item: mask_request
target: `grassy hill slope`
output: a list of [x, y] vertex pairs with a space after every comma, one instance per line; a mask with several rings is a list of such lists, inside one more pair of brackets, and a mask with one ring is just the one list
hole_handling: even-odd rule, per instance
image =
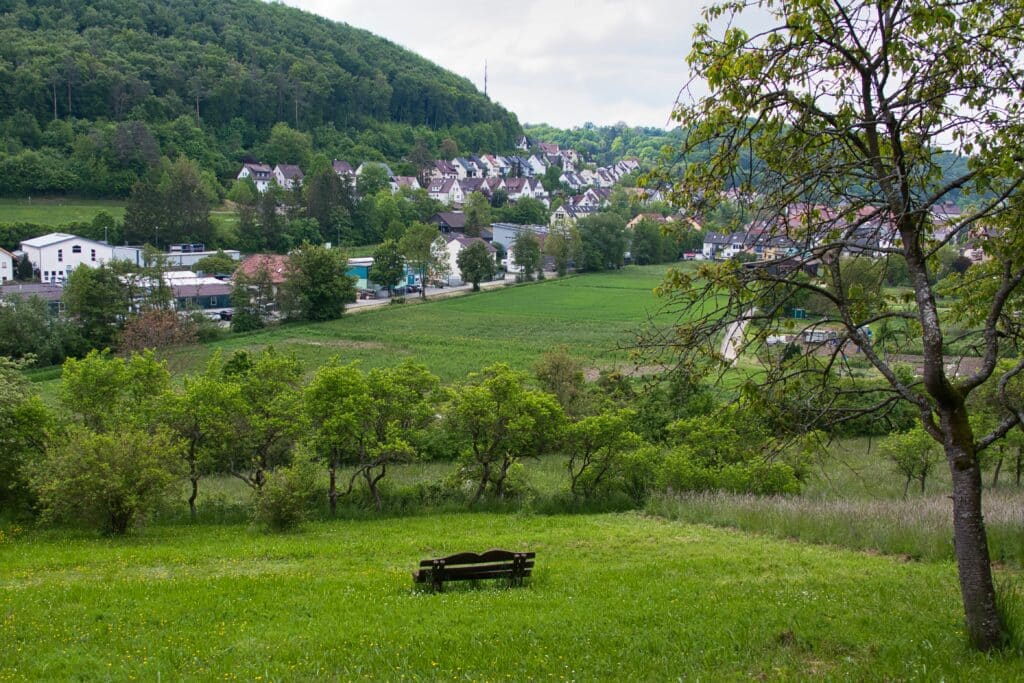
[[[299, 534], [266, 536], [240, 526], [153, 527], [127, 540], [100, 540], [86, 536], [29, 534], [0, 545], [0, 639], [0, 671], [14, 678], [284, 680], [331, 679], [418, 680], [726, 680], [823, 678], [863, 680], [908, 679], [1015, 680], [1021, 662], [1010, 656], [986, 656], [966, 651], [951, 563], [919, 564], [663, 521], [635, 514], [558, 516], [457, 514], [415, 518], [315, 523]], [[491, 585], [436, 594], [414, 591], [409, 573], [423, 557], [495, 546], [537, 551], [537, 572], [526, 588], [510, 590]]]

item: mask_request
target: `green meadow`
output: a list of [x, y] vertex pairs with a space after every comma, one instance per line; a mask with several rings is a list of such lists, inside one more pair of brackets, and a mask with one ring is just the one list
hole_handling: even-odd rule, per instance
[[[634, 513], [576, 516], [467, 514], [315, 523], [295, 535], [263, 535], [245, 526], [150, 527], [126, 539], [110, 540], [65, 532], [33, 533], [0, 545], [0, 680], [658, 680], [841, 679], [864, 680], [1015, 680], [1023, 674], [1020, 661], [1008, 655], [984, 656], [966, 650], [953, 566], [949, 563], [912, 563], [661, 520]], [[410, 572], [423, 557], [496, 546], [537, 551], [537, 572], [521, 590], [492, 585], [453, 588], [440, 595], [413, 589]]]
[[104, 211], [119, 220], [123, 219], [126, 205], [125, 201], [67, 198], [61, 197], [45, 198], [0, 199], [0, 223], [11, 223], [22, 222], [56, 226], [61, 226], [71, 223], [91, 222], [100, 211]]
[[[469, 295], [423, 302], [410, 296], [406, 303], [347, 314], [341, 319], [324, 323], [276, 325], [254, 333], [229, 335], [217, 341], [168, 350], [161, 353], [174, 374], [198, 371], [216, 350], [226, 355], [240, 349], [257, 351], [271, 345], [281, 352], [294, 354], [311, 372], [335, 356], [346, 362], [358, 360], [365, 368], [395, 365], [409, 359], [422, 363], [448, 383], [499, 361], [529, 371], [542, 353], [562, 347], [589, 368], [628, 366], [637, 329], [660, 310], [662, 302], [652, 294], [666, 269], [662, 267], [632, 267], [617, 271], [499, 288]], [[54, 397], [60, 370], [51, 368], [34, 374], [45, 397]]]

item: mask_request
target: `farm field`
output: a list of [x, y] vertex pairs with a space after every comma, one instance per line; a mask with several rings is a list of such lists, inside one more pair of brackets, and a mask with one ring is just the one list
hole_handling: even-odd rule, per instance
[[[293, 535], [262, 535], [245, 526], [151, 527], [121, 541], [63, 532], [31, 532], [0, 544], [0, 679], [279, 680], [337, 679], [486, 680], [538, 679], [623, 680], [794, 678], [1013, 680], [1021, 675], [1020, 661], [1008, 655], [982, 656], [965, 649], [954, 569], [951, 563], [913, 563], [660, 520], [633, 513], [581, 516], [465, 514], [316, 523]], [[524, 589], [456, 588], [437, 595], [414, 590], [409, 572], [421, 558], [496, 546], [537, 551], [537, 572]]]
[[[45, 197], [26, 199], [0, 199], [0, 223], [16, 223], [20, 222], [33, 223], [60, 228], [69, 224], [91, 222], [100, 211], [105, 211], [119, 221], [124, 219], [127, 202], [121, 200], [84, 199], [61, 197]], [[226, 205], [211, 210], [211, 220], [220, 234], [235, 240], [234, 232], [238, 223], [237, 213]]]
[[[227, 355], [238, 349], [257, 351], [271, 345], [280, 352], [294, 353], [310, 372], [337, 355], [344, 362], [359, 360], [365, 368], [394, 365], [409, 359], [422, 362], [446, 384], [498, 361], [529, 371], [542, 353], [561, 347], [590, 368], [629, 363], [628, 347], [637, 329], [659, 309], [660, 302], [652, 293], [664, 274], [665, 266], [631, 267], [611, 273], [592, 274], [492, 290], [461, 297], [424, 302], [411, 298], [408, 303], [352, 314], [331, 322], [279, 326], [248, 334], [230, 335], [220, 341], [163, 351], [173, 373], [198, 371], [217, 349]], [[35, 375], [44, 397], [53, 398], [59, 379], [58, 369], [50, 369]]]

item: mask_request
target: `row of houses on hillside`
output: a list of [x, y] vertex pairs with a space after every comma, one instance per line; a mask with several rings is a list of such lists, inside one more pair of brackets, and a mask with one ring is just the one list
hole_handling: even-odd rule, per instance
[[632, 173], [639, 169], [639, 161], [635, 159], [626, 159], [610, 166], [600, 167], [595, 170], [583, 169], [577, 172], [572, 170], [564, 170], [559, 181], [574, 190], [589, 186], [600, 188], [610, 188], [620, 181], [625, 175]]
[[540, 201], [547, 207], [550, 203], [550, 196], [538, 179], [517, 177], [503, 178], [493, 178], [435, 179], [430, 182], [427, 188], [428, 195], [433, 199], [460, 207], [473, 192], [479, 192], [489, 199], [501, 191], [505, 192], [509, 201], [513, 203], [524, 198], [531, 198]]

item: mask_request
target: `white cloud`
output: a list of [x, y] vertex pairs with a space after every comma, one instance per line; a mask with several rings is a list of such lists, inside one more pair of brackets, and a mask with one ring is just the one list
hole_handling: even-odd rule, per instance
[[483, 87], [484, 60], [488, 61], [488, 95], [518, 115], [522, 122], [546, 122], [565, 128], [591, 121], [600, 125], [623, 121], [633, 125], [665, 126], [680, 87], [689, 78], [685, 60], [694, 24], [699, 20], [699, 7], [693, 3], [668, 0], [592, 0], [585, 2], [526, 0], [508, 3], [437, 3], [397, 0], [379, 5], [356, 0], [286, 0], [287, 4], [370, 31], [418, 53]]

